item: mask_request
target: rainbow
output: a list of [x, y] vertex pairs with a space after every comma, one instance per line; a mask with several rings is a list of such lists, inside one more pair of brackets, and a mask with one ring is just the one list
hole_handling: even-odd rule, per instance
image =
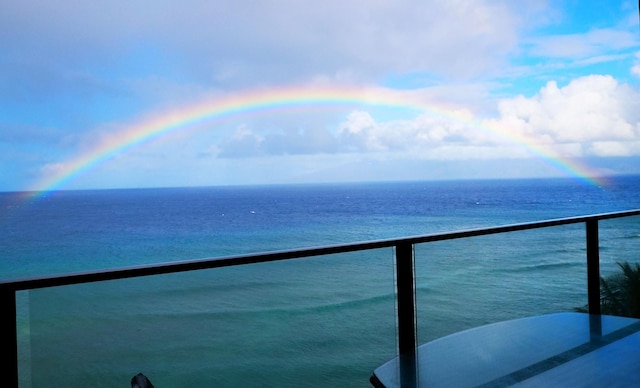
[[534, 141], [463, 116], [450, 109], [442, 108], [434, 104], [427, 103], [409, 93], [380, 88], [295, 87], [289, 88], [270, 89], [246, 91], [235, 95], [212, 98], [168, 112], [161, 113], [142, 120], [129, 126], [72, 159], [62, 163], [58, 169], [34, 184], [30, 191], [32, 196], [40, 197], [61, 188], [78, 176], [117, 155], [126, 152], [154, 139], [203, 123], [220, 121], [245, 114], [252, 114], [268, 111], [301, 107], [386, 107], [410, 109], [445, 118], [491, 134], [512, 144], [523, 148], [531, 154], [544, 160], [565, 174], [593, 184], [603, 184], [592, 171], [574, 161], [560, 157], [552, 151]]

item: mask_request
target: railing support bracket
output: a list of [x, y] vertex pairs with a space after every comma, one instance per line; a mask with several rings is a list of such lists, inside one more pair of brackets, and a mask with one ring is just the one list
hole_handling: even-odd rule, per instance
[[403, 387], [415, 387], [417, 379], [416, 373], [417, 369], [416, 362], [416, 338], [415, 283], [413, 245], [409, 243], [404, 243], [396, 245], [396, 279], [397, 301], [398, 335], [398, 345], [400, 368], [400, 385]]

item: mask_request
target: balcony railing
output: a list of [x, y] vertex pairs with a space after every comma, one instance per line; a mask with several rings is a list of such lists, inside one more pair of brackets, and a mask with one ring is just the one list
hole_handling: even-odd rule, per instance
[[0, 282], [0, 310], [3, 327], [0, 345], [5, 373], [3, 379], [7, 386], [18, 386], [19, 379], [18, 344], [18, 333], [16, 295], [20, 291], [113, 280], [244, 265], [295, 259], [301, 259], [324, 255], [388, 248], [395, 249], [395, 270], [397, 338], [397, 351], [401, 361], [402, 368], [401, 375], [406, 376], [405, 381], [415, 375], [415, 363], [417, 339], [414, 247], [419, 244], [536, 229], [573, 224], [584, 224], [586, 229], [586, 253], [588, 308], [590, 314], [600, 314], [600, 294], [599, 221], [640, 215], [640, 209], [627, 211], [567, 218], [460, 231], [337, 245], [217, 258], [203, 259], [71, 274]]

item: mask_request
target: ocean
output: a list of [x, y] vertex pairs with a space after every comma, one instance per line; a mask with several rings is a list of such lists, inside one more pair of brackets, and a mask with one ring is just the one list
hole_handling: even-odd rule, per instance
[[[393, 249], [380, 249], [355, 253], [20, 292], [18, 298], [20, 385], [38, 387], [96, 386], [101, 387], [127, 386], [132, 376], [142, 371], [158, 387], [252, 387], [293, 386], [366, 387], [373, 369], [396, 355], [396, 333]], [[401, 237], [640, 208], [640, 176], [620, 176], [597, 185], [574, 179], [548, 179], [326, 184], [77, 191], [61, 191], [30, 199], [25, 193], [0, 193], [0, 275], [3, 280], [193, 259]], [[583, 224], [417, 245], [415, 249], [418, 343], [482, 324], [526, 316], [570, 310], [586, 305], [586, 268]], [[603, 276], [616, 270], [616, 260], [640, 261], [640, 217], [601, 221], [601, 269]]]

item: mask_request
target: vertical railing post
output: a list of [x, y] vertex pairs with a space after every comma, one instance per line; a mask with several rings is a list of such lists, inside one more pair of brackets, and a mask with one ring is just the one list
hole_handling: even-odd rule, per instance
[[416, 354], [416, 324], [415, 301], [415, 283], [414, 266], [413, 245], [409, 243], [396, 244], [396, 280], [397, 302], [398, 332], [398, 343], [400, 367], [400, 385], [403, 387], [415, 387], [417, 379]]
[[588, 298], [588, 311], [590, 315], [590, 332], [592, 338], [598, 338], [602, 335], [601, 317], [600, 282], [599, 238], [598, 219], [586, 221], [586, 240], [587, 262], [587, 276]]
[[0, 290], [0, 315], [2, 320], [0, 338], [0, 351], [2, 355], [2, 364], [3, 386], [12, 387], [18, 387], [18, 358], [17, 335], [16, 310], [16, 294], [15, 290], [3, 286]]

